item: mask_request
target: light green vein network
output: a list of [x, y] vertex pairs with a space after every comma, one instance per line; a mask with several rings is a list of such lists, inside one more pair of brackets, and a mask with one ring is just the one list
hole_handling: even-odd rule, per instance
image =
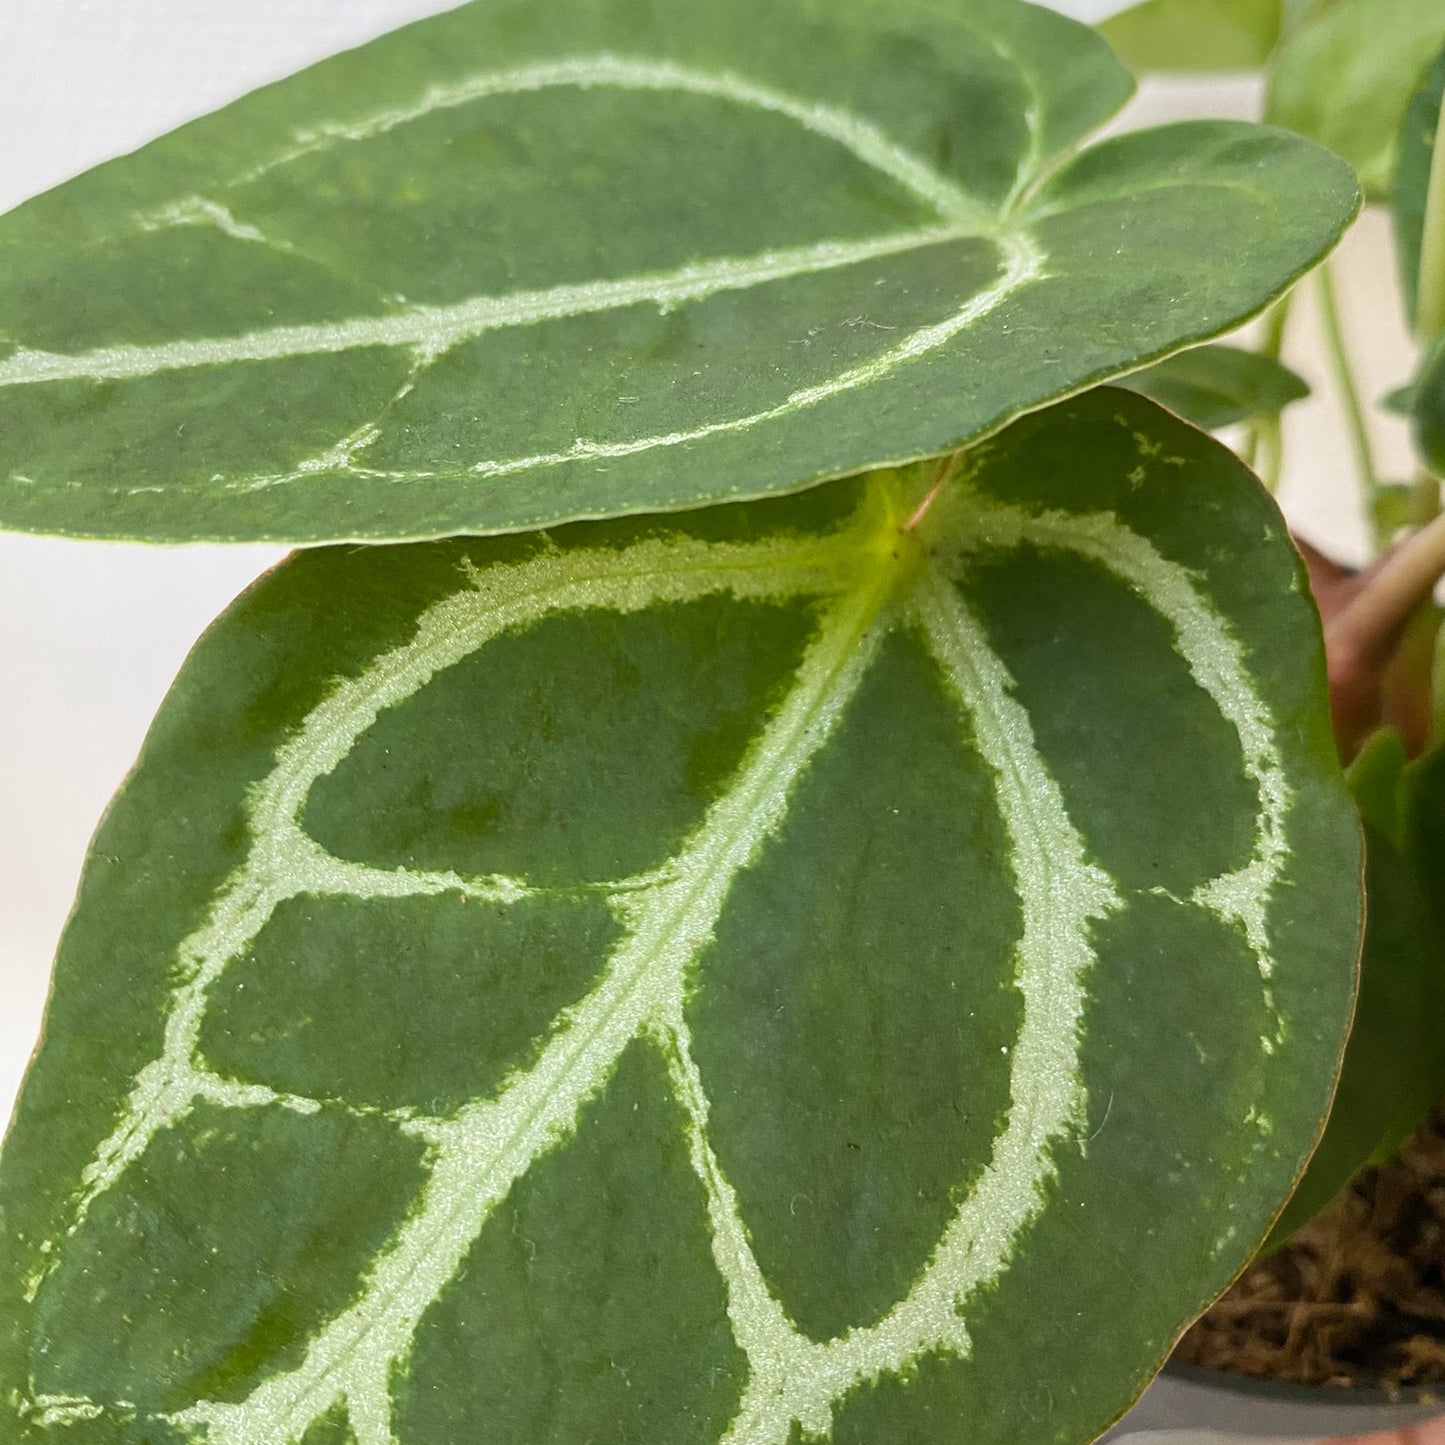
[[[161, 1055], [140, 1071], [119, 1124], [87, 1167], [69, 1233], [142, 1155], [150, 1141], [203, 1100], [223, 1107], [316, 1110], [322, 1103], [213, 1073], [197, 1056], [209, 989], [248, 948], [281, 902], [307, 892], [380, 900], [458, 890], [501, 906], [534, 895], [526, 879], [373, 868], [333, 858], [303, 832], [299, 819], [311, 787], [335, 768], [381, 713], [410, 699], [435, 676], [500, 637], [557, 614], [597, 608], [622, 614], [717, 595], [756, 600], [817, 599], [821, 619], [785, 696], [730, 782], [676, 856], [651, 876], [615, 881], [610, 903], [626, 929], [591, 994], [559, 1017], [537, 1061], [449, 1118], [395, 1111], [396, 1127], [428, 1145], [428, 1179], [410, 1214], [371, 1266], [352, 1305], [323, 1326], [296, 1367], [265, 1379], [241, 1402], [202, 1401], [168, 1418], [181, 1427], [204, 1427], [209, 1445], [290, 1445], [341, 1404], [360, 1445], [395, 1445], [389, 1389], [423, 1315], [454, 1277], [490, 1214], [538, 1159], [564, 1143], [632, 1040], [645, 1036], [660, 1049], [687, 1122], [689, 1158], [706, 1195], [713, 1261], [726, 1287], [730, 1323], [750, 1376], [724, 1445], [786, 1445], [794, 1427], [824, 1435], [836, 1404], [861, 1382], [900, 1372], [927, 1354], [969, 1355], [968, 1301], [1007, 1270], [1019, 1235], [1045, 1206], [1058, 1144], [1081, 1139], [1087, 1099], [1078, 1061], [1085, 982], [1095, 959], [1090, 926], [1122, 905], [1112, 879], [1089, 859], [1006, 671], [955, 585], [974, 553], [1029, 544], [1083, 555], [1125, 581], [1167, 622], [1196, 682], [1238, 734], [1259, 803], [1255, 857], [1238, 873], [1200, 883], [1191, 900], [1239, 930], [1255, 949], [1265, 991], [1271, 967], [1264, 909], [1290, 854], [1285, 832], [1291, 804], [1267, 709], [1252, 683], [1241, 647], [1188, 573], [1111, 515], [1032, 512], [961, 491], [935, 509], [920, 541], [899, 545], [899, 524], [917, 499], [880, 474], [852, 519], [825, 537], [726, 544], [663, 536], [615, 550], [550, 549], [525, 562], [465, 568], [456, 591], [421, 614], [413, 637], [337, 687], [307, 716], [248, 800], [252, 842], [245, 862], [222, 889], [206, 923], [180, 946]], [[985, 1166], [908, 1292], [879, 1322], [818, 1343], [789, 1320], [755, 1257], [735, 1194], [708, 1137], [709, 1098], [692, 1052], [683, 996], [699, 940], [711, 937], [733, 881], [784, 822], [795, 787], [843, 717], [887, 632], [903, 628], [923, 638], [993, 780], [1024, 920], [1013, 964], [1024, 1017], [1010, 1058], [1008, 1114]], [[45, 1397], [29, 1403], [39, 1423], [59, 1426], [122, 1406], [124, 1402]]]
[[[684, 4], [596, 11], [559, 0], [546, 22], [483, 3], [434, 19], [280, 84], [0, 219], [0, 243], [60, 299], [55, 319], [3, 315], [14, 348], [0, 359], [0, 390], [14, 443], [0, 461], [6, 524], [26, 529], [183, 539], [377, 540], [528, 529], [560, 520], [662, 510], [784, 491], [879, 464], [936, 456], [1032, 408], [1228, 328], [1268, 302], [1333, 242], [1355, 202], [1349, 177], [1325, 153], [1280, 133], [1221, 122], [1073, 152], [1125, 97], [1129, 78], [1089, 29], [1002, 2], [952, 8], [880, 3], [843, 18], [806, 4], [773, 15], [774, 42], [755, 42], [746, 11], [696, 24]], [[558, 222], [588, 239], [582, 260], [543, 244], [488, 283], [442, 276], [419, 243], [424, 214], [390, 201], [409, 125], [416, 145], [449, 144], [494, 102], [561, 93], [559, 117], [590, 92], [639, 96], [638, 115], [690, 96], [710, 102], [704, 137], [773, 125], [783, 153], [744, 153], [820, 220], [802, 231], [725, 227], [706, 186], [677, 248], [651, 263], [632, 251], [628, 233], [561, 208]], [[283, 169], [318, 156], [342, 208], [374, 189], [401, 257], [418, 241], [416, 265], [378, 269], [337, 230], [328, 202]], [[147, 237], [162, 261], [182, 230], [213, 233], [197, 247], [226, 290], [155, 298], [146, 291]], [[1165, 239], [1196, 234], [1200, 280], [1187, 309], [1158, 307]], [[126, 304], [103, 326], [64, 287], [68, 265], [97, 267]], [[184, 409], [215, 386], [239, 404], [208, 428], [149, 427], [147, 407]], [[344, 287], [320, 312], [265, 306], [265, 286], [295, 288], [313, 273]], [[1216, 197], [1261, 239], [1248, 265], [1225, 265], [1232, 242], [1209, 227]], [[84, 243], [53, 261], [41, 238], [68, 206], [88, 219]], [[857, 88], [862, 38], [888, 43], [876, 99]], [[497, 182], [544, 189], [552, 152], [499, 168]], [[489, 223], [469, 210], [450, 218], [459, 255]], [[774, 53], [793, 32], [816, 40], [816, 66]], [[955, 134], [960, 86], [980, 105], [978, 134]], [[835, 152], [816, 176], [786, 148], [791, 136], [805, 157]], [[320, 410], [291, 410], [286, 383], [292, 377]], [[517, 352], [545, 384], [519, 395]], [[1058, 322], [1059, 354], [1027, 341]], [[1124, 334], [1114, 308], [1138, 307], [1140, 327]], [[436, 41], [447, 41], [448, 64], [422, 63]], [[855, 187], [885, 199], [838, 207]], [[696, 358], [676, 339], [697, 321]], [[263, 275], [256, 301], [233, 279]], [[131, 338], [134, 322], [176, 316]], [[120, 185], [132, 164], [139, 198]], [[250, 404], [273, 425], [246, 423]], [[913, 107], [888, 94], [914, 87]]]
[[[895, 181], [940, 215], [938, 226], [854, 241], [828, 241], [774, 250], [750, 257], [691, 263], [668, 273], [600, 280], [494, 297], [477, 297], [447, 306], [416, 306], [392, 315], [306, 325], [283, 325], [235, 336], [105, 347], [76, 356], [21, 348], [0, 362], [0, 388], [72, 380], [106, 381], [143, 378], [171, 370], [333, 353], [377, 346], [411, 350], [416, 365], [394, 402], [410, 391], [421, 371], [461, 342], [495, 331], [650, 303], [664, 310], [724, 292], [826, 271], [970, 237], [993, 237], [1003, 264], [997, 280], [938, 323], [916, 331], [870, 360], [791, 394], [774, 406], [746, 415], [661, 435], [608, 441], [579, 438], [568, 451], [472, 462], [465, 470], [480, 477], [506, 476], [585, 457], [614, 458], [749, 429], [882, 379], [898, 367], [941, 347], [1045, 272], [1045, 257], [1027, 232], [1002, 230], [999, 215], [857, 115], [817, 102], [808, 102], [729, 73], [713, 74], [671, 63], [604, 54], [478, 76], [462, 84], [430, 90], [417, 105], [304, 137], [254, 175], [344, 141], [364, 140], [440, 110], [494, 97], [564, 86], [682, 92], [713, 97], [781, 115], [851, 151], [862, 163]], [[428, 480], [442, 473], [358, 470], [355, 458], [381, 434], [369, 423], [286, 473], [250, 478], [237, 485], [246, 490], [263, 489], [337, 467], [395, 480]], [[134, 220], [139, 231], [194, 224], [214, 225], [239, 239], [271, 245], [262, 229], [238, 221], [218, 202], [200, 196]], [[1019, 167], [1016, 192], [1031, 174], [1027, 158]]]

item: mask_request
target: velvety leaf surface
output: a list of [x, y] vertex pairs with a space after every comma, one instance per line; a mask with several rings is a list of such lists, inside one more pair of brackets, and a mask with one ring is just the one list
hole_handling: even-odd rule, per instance
[[1354, 181], [1338, 160], [1285, 133], [1215, 121], [1173, 126], [1069, 153], [1128, 96], [1131, 80], [1093, 30], [1017, 0], [742, 0], [706, 7], [689, 0], [475, 0], [280, 83], [33, 201], [0, 220], [0, 523], [17, 529], [145, 538], [399, 538], [499, 530], [784, 491], [870, 466], [942, 453], [1023, 411], [1218, 333], [1257, 311], [1333, 245], [1356, 205]]
[[1264, 66], [1280, 38], [1284, 19], [1282, 0], [1147, 0], [1106, 19], [1099, 28], [1121, 60], [1136, 72], [1199, 72], [1249, 70]]
[[1321, 141], [1352, 162], [1370, 195], [1388, 198], [1397, 160], [1400, 125], [1423, 72], [1445, 42], [1445, 6], [1438, 0], [1340, 0], [1300, 29], [1281, 49], [1272, 68], [1266, 110], [1267, 118]]
[[1308, 396], [1310, 389], [1300, 376], [1271, 357], [1220, 343], [1187, 350], [1121, 380], [1121, 384], [1152, 398], [1185, 419], [1206, 430], [1219, 429], [1261, 414], [1277, 414], [1289, 405]]
[[1267, 1230], [1321, 1125], [1351, 1008], [1358, 909], [1358, 831], [1332, 757], [1318, 624], [1274, 506], [1226, 449], [1131, 392], [1098, 391], [1022, 421], [972, 454], [911, 531], [936, 469], [878, 472], [788, 498], [504, 538], [305, 553], [256, 585], [197, 647], [98, 837], [61, 955], [46, 1037], [0, 1160], [0, 1394], [7, 1440], [272, 1445], [596, 1445], [1089, 1441], [1129, 1403], [1189, 1318], [1226, 1284]]

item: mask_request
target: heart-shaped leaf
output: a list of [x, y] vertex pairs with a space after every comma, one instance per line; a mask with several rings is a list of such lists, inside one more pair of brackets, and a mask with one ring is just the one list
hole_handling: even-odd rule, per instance
[[1121, 380], [1121, 384], [1148, 396], [1190, 422], [1207, 430], [1216, 430], [1260, 415], [1277, 415], [1289, 405], [1308, 396], [1311, 388], [1297, 374], [1270, 356], [1227, 345], [1215, 344], [1187, 350]]
[[1086, 1442], [1127, 1405], [1190, 1317], [1227, 1283], [1263, 1235], [1318, 1132], [1350, 1013], [1358, 906], [1358, 831], [1332, 757], [1318, 624], [1274, 506], [1228, 450], [1127, 391], [1099, 391], [1018, 423], [935, 488], [935, 467], [878, 473], [787, 499], [512, 537], [306, 553], [257, 585], [197, 647], [97, 839], [60, 958], [46, 1036], [0, 1162], [0, 1397], [8, 1439], [252, 1445], [340, 1439], [408, 1445], [613, 1441]]
[[535, 0], [478, 0], [300, 74], [19, 208], [0, 224], [0, 523], [21, 529], [149, 538], [398, 538], [500, 530], [783, 491], [870, 466], [942, 453], [1025, 410], [1218, 333], [1258, 310], [1331, 247], [1357, 204], [1353, 180], [1337, 161], [1292, 136], [1230, 123], [1188, 124], [1111, 140], [1069, 161], [1069, 152], [1127, 97], [1131, 81], [1093, 30], [1017, 0], [877, 0], [844, 6], [815, 0]]
[[1106, 19], [1099, 28], [1121, 60], [1136, 72], [1200, 72], [1249, 70], [1264, 66], [1281, 37], [1284, 20], [1284, 0], [1147, 0]]
[[1279, 51], [1272, 68], [1266, 111], [1268, 119], [1297, 130], [1330, 146], [1354, 165], [1369, 194], [1388, 198], [1396, 165], [1401, 122], [1423, 72], [1445, 41], [1445, 6], [1438, 0], [1339, 0], [1294, 34]]

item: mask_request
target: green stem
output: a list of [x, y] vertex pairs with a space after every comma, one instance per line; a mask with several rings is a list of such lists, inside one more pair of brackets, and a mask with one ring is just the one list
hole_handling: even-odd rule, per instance
[[[1283, 432], [1279, 413], [1252, 417], [1243, 440], [1242, 457], [1248, 467], [1257, 472], [1270, 492], [1277, 490], [1283, 467]], [[1268, 313], [1258, 352], [1276, 361], [1280, 359], [1294, 292], [1284, 295]]]
[[1327, 261], [1318, 271], [1321, 306], [1327, 344], [1349, 431], [1359, 479], [1365, 491], [1367, 507], [1372, 515], [1375, 495], [1379, 487], [1379, 480], [1361, 396], [1353, 374], [1331, 269]]
[[1257, 455], [1251, 459], [1258, 461], [1257, 472], [1266, 489], [1272, 494], [1277, 492], [1282, 476], [1284, 460], [1284, 439], [1282, 421], [1278, 412], [1258, 418], [1253, 428], [1253, 438]]
[[1261, 353], [1275, 360], [1279, 360], [1282, 353], [1284, 337], [1295, 293], [1291, 291], [1283, 296], [1267, 314], [1262, 342], [1259, 349]]
[[1427, 195], [1424, 227], [1422, 231], [1415, 332], [1427, 345], [1445, 330], [1445, 103], [1442, 103], [1435, 139]]

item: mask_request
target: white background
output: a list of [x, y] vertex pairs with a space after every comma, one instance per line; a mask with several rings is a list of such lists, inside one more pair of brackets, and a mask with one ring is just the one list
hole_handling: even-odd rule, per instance
[[[0, 536], [0, 1118], [6, 1111], [38, 1029], [50, 955], [71, 900], [88, 837], [138, 749], [143, 732], [186, 652], [206, 623], [279, 552], [270, 548], [148, 547]], [[0, 0], [0, 211], [266, 82], [414, 18], [450, 7], [444, 0], [250, 0], [242, 7], [209, 0]], [[1324, 399], [1294, 411], [1285, 502], [1311, 534], [1358, 559], [1364, 542], [1351, 492], [1347, 444], [1331, 404]], [[1345, 256], [1350, 325], [1369, 353], [1371, 395], [1405, 379], [1411, 365], [1398, 318], [1385, 227], [1374, 217], [1349, 242]], [[1251, 115], [1259, 100], [1251, 83], [1228, 81], [1154, 88], [1130, 111], [1131, 120], [1204, 113]], [[1075, 0], [1057, 6], [1091, 19], [1118, 5]], [[1399, 429], [1384, 438], [1398, 473], [1407, 468]], [[1297, 331], [1303, 352], [1312, 346], [1313, 319], [1305, 314]]]

